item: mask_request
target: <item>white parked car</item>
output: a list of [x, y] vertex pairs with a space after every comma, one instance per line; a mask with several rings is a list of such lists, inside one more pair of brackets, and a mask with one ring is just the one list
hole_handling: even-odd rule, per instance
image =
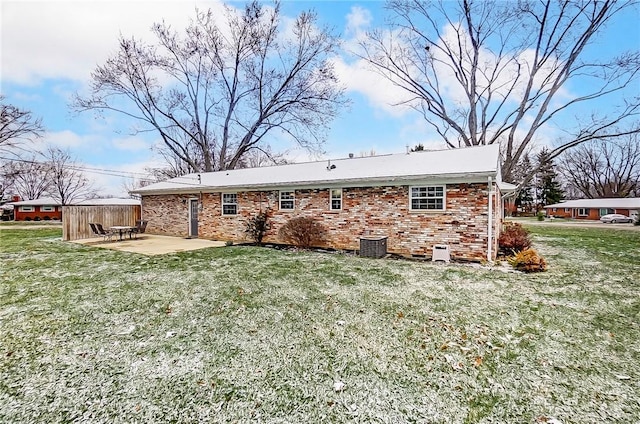
[[624, 215], [620, 214], [608, 214], [601, 217], [600, 216], [600, 221], [604, 223], [629, 223], [633, 222], [633, 219]]

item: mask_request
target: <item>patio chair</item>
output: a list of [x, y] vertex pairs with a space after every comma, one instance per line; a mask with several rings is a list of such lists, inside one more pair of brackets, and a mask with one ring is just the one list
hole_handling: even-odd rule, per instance
[[105, 240], [112, 240], [114, 233], [110, 231], [106, 231], [100, 223], [95, 223], [95, 226], [98, 232], [103, 238]]
[[95, 224], [93, 223], [89, 223], [89, 225], [91, 228], [92, 232], [95, 236], [102, 237], [102, 235], [97, 229]]
[[133, 228], [132, 233], [137, 239], [137, 235], [145, 232], [148, 221], [144, 220], [136, 220], [136, 225], [134, 229]]

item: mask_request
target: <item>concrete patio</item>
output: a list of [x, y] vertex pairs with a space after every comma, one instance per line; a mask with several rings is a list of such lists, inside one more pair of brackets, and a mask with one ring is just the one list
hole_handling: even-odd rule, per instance
[[71, 242], [90, 246], [141, 254], [150, 256], [155, 255], [168, 254], [195, 250], [212, 247], [221, 247], [225, 246], [225, 242], [202, 239], [192, 239], [148, 234], [144, 234], [132, 239], [126, 238], [121, 241], [117, 240], [113, 241], [105, 241], [101, 238], [92, 238], [76, 240]]

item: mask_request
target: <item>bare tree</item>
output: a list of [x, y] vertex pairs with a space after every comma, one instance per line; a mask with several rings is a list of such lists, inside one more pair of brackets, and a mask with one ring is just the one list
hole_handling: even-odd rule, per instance
[[48, 193], [51, 185], [51, 170], [49, 165], [36, 160], [36, 156], [32, 156], [28, 159], [18, 159], [7, 161], [3, 166], [2, 170], [6, 183], [6, 189], [15, 194], [19, 195], [21, 199], [26, 200], [37, 199]]
[[289, 32], [280, 31], [280, 7], [269, 8], [253, 0], [239, 14], [227, 7], [225, 16], [214, 16], [211, 10], [205, 12], [197, 11], [195, 18], [181, 36], [164, 23], [154, 25], [153, 31], [157, 39], [157, 45], [147, 45], [136, 39], [120, 39], [118, 53], [93, 72], [89, 96], [76, 96], [73, 106], [77, 110], [109, 111], [126, 115], [138, 124], [133, 132], [156, 131], [171, 154], [188, 165], [190, 172], [234, 169], [247, 152], [256, 147], [265, 148], [269, 143], [269, 136], [286, 137], [309, 149], [317, 148], [323, 142], [327, 125], [345, 104], [344, 89], [339, 86], [335, 72], [328, 59], [338, 45], [338, 39], [326, 28], [318, 28], [315, 14], [309, 12], [301, 13], [293, 23]]
[[[640, 70], [640, 54], [637, 50], [617, 57], [608, 57], [600, 51], [596, 60], [589, 52], [589, 47], [615, 16], [635, 7], [635, 0], [617, 1], [557, 0], [525, 1], [486, 1], [430, 2], [418, 0], [391, 0], [388, 6], [394, 16], [391, 31], [373, 31], [363, 43], [361, 56], [381, 75], [403, 90], [407, 97], [399, 103], [418, 111], [451, 148], [501, 143], [504, 157], [502, 175], [508, 181], [513, 180], [515, 167], [544, 127], [555, 125], [567, 133], [567, 139], [549, 152], [551, 160], [570, 147], [586, 141], [625, 135], [638, 130], [638, 126], [621, 132], [615, 129], [640, 112], [640, 98], [637, 92], [637, 83]], [[612, 113], [585, 117], [570, 126], [571, 114], [583, 112], [583, 108], [601, 101], [618, 102], [619, 106]], [[566, 96], [569, 84], [580, 87], [579, 94]]]
[[[136, 190], [152, 183], [153, 181], [141, 178], [132, 178], [124, 181], [121, 185], [122, 190], [128, 193], [134, 190]], [[129, 197], [135, 199], [140, 199], [140, 196], [135, 194], [129, 194]]]
[[627, 197], [640, 195], [640, 141], [637, 133], [621, 139], [610, 141], [605, 140], [590, 142], [567, 152], [561, 156], [560, 167], [561, 173], [569, 185], [571, 192], [576, 192], [587, 198]]
[[[191, 173], [196, 173], [203, 168], [203, 162], [202, 157], [199, 153], [197, 148], [192, 143], [188, 143], [183, 150], [192, 159], [189, 163], [185, 160], [183, 155], [179, 155], [173, 150], [163, 144], [152, 147], [152, 150], [164, 159], [164, 166], [160, 167], [151, 167], [145, 168], [145, 172], [149, 173], [150, 179], [145, 181], [153, 182], [162, 181]], [[194, 162], [196, 166], [191, 166]]]
[[95, 190], [90, 182], [83, 173], [81, 169], [73, 158], [68, 150], [63, 150], [59, 148], [50, 147], [44, 154], [48, 166], [50, 170], [51, 182], [48, 192], [54, 199], [59, 200], [62, 205], [67, 205], [74, 201], [92, 197]]
[[254, 148], [247, 151], [245, 155], [238, 164], [237, 168], [252, 168], [276, 165], [283, 165], [291, 162], [285, 157], [288, 152], [273, 153], [269, 145], [264, 148]]
[[13, 172], [10, 161], [6, 161], [2, 160], [4, 161], [0, 161], [0, 202], [4, 201], [7, 197], [12, 194], [13, 186], [15, 175]]
[[0, 95], [0, 151], [8, 151], [12, 148], [19, 147], [21, 143], [34, 137], [40, 137], [43, 131], [41, 119], [34, 119], [31, 112], [20, 109], [19, 108], [5, 103], [5, 96]]

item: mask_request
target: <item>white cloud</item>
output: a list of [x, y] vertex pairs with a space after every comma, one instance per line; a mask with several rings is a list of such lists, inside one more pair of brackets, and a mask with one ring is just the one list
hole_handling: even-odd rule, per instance
[[131, 136], [130, 137], [118, 138], [112, 140], [112, 144], [116, 149], [124, 151], [138, 151], [145, 150], [150, 148], [150, 144], [145, 140], [139, 137]]
[[[341, 83], [345, 85], [348, 91], [360, 93], [366, 97], [372, 107], [387, 114], [397, 117], [404, 115], [412, 109], [399, 103], [409, 102], [410, 98], [407, 92], [373, 70], [372, 66], [365, 60], [358, 57], [362, 52], [361, 43], [367, 40], [367, 33], [373, 21], [373, 16], [368, 9], [355, 5], [346, 16], [346, 24], [345, 33], [349, 38], [345, 39], [343, 43], [345, 50], [353, 54], [348, 58], [344, 56], [332, 58], [332, 62]], [[392, 33], [385, 30], [385, 37], [390, 37]]]
[[346, 17], [347, 22], [346, 27], [346, 34], [357, 38], [365, 32], [371, 24], [373, 20], [373, 16], [369, 10], [359, 6], [355, 6], [351, 8], [351, 12]]
[[62, 130], [64, 131], [52, 132], [47, 132], [42, 139], [43, 142], [61, 148], [76, 148], [93, 144], [98, 141], [99, 137], [92, 135], [81, 135], [69, 130]]
[[405, 90], [398, 87], [386, 78], [373, 71], [365, 60], [361, 59], [348, 63], [342, 57], [334, 57], [332, 62], [340, 82], [346, 86], [348, 91], [353, 91], [363, 94], [368, 100], [370, 105], [391, 115], [396, 116], [400, 116], [410, 110], [407, 106], [397, 105], [410, 99], [410, 98]]
[[195, 8], [204, 9], [210, 7], [218, 10], [222, 7], [219, 1], [178, 0], [157, 2], [149, 1], [3, 1], [1, 19], [1, 73], [3, 81], [34, 85], [45, 78], [65, 78], [85, 81], [96, 65], [104, 62], [110, 54], [115, 52], [119, 35], [148, 39], [152, 37], [150, 30], [153, 23], [165, 20], [177, 29], [182, 29], [194, 15]]

